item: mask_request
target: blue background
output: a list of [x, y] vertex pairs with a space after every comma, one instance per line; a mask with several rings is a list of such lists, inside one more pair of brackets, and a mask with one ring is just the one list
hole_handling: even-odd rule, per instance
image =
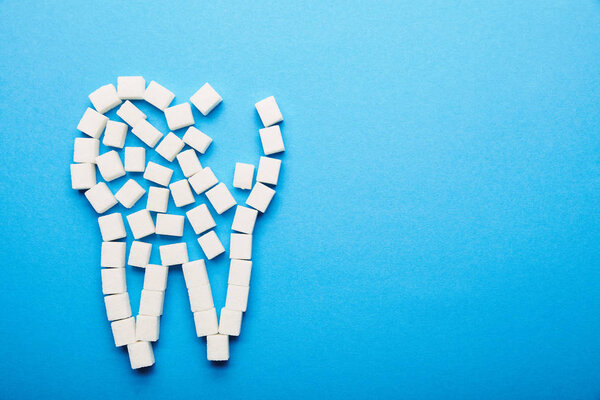
[[[0, 396], [4, 399], [57, 398], [230, 398], [579, 399], [600, 399], [600, 273], [598, 255], [600, 232], [600, 1], [398, 1], [369, 2], [218, 2], [192, 3], [148, 2], [0, 1], [0, 303], [3, 309], [0, 327]], [[77, 124], [88, 103], [87, 94], [119, 76], [139, 74], [176, 92], [175, 104], [185, 101], [207, 80], [225, 100], [207, 119], [196, 113], [197, 126], [215, 139], [202, 161], [231, 187], [235, 161], [257, 163], [261, 150], [257, 130], [261, 125], [252, 104], [274, 94], [286, 119], [282, 127], [286, 146], [278, 192], [267, 213], [257, 221], [250, 299], [240, 338], [231, 342], [231, 360], [226, 366], [207, 363], [205, 340], [196, 338], [181, 269], [171, 268], [159, 343], [155, 347], [156, 365], [145, 373], [130, 370], [126, 352], [114, 347], [101, 296], [97, 217], [81, 193], [70, 189], [69, 170]], [[208, 265], [216, 307], [224, 305], [228, 260], [223, 256]], [[138, 307], [143, 271], [129, 268], [127, 277], [134, 313]], [[217, 232], [227, 246], [232, 211], [217, 218]], [[189, 226], [185, 229], [193, 259], [202, 255]], [[150, 120], [166, 133], [164, 118], [147, 106]], [[240, 203], [248, 192], [233, 191]], [[118, 189], [125, 177], [110, 184]], [[156, 245], [151, 259], [159, 261]], [[128, 144], [140, 143], [129, 134]]]

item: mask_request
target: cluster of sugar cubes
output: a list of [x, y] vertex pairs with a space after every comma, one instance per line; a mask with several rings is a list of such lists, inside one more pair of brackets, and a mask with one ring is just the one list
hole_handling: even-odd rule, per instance
[[[76, 129], [89, 136], [75, 139], [73, 163], [71, 169], [72, 188], [82, 190], [95, 211], [102, 215], [118, 203], [127, 209], [132, 208], [147, 192], [135, 179], [128, 179], [114, 195], [106, 183], [97, 181], [96, 166], [105, 182], [111, 182], [129, 173], [143, 172], [143, 178], [157, 185], [148, 187], [146, 208], [129, 214], [126, 219], [134, 238], [129, 250], [128, 265], [145, 269], [138, 316], [133, 317], [126, 282], [126, 242], [117, 241], [126, 237], [123, 215], [117, 212], [100, 216], [98, 222], [103, 242], [101, 246], [101, 278], [106, 310], [116, 346], [127, 346], [132, 369], [152, 366], [155, 361], [151, 343], [158, 341], [169, 267], [181, 265], [198, 336], [207, 338], [207, 360], [224, 361], [229, 359], [229, 336], [239, 336], [241, 328], [242, 313], [246, 311], [252, 262], [252, 235], [258, 214], [265, 212], [275, 193], [271, 186], [277, 185], [281, 160], [265, 156], [285, 151], [279, 124], [283, 118], [274, 97], [268, 97], [254, 105], [265, 128], [258, 130], [264, 153], [260, 158], [254, 183], [254, 164], [239, 163], [235, 165], [233, 187], [250, 191], [246, 201], [247, 207], [238, 205], [225, 184], [220, 182], [209, 167], [202, 167], [197, 153], [204, 154], [212, 142], [211, 138], [193, 126], [195, 122], [189, 102], [170, 107], [175, 97], [173, 93], [153, 80], [148, 86], [142, 76], [118, 77], [117, 89], [110, 83], [88, 95], [95, 109], [87, 108]], [[185, 216], [166, 213], [170, 195], [178, 208], [195, 203], [195, 195], [204, 194], [215, 211], [220, 215], [235, 206], [230, 244], [230, 266], [226, 302], [218, 320], [204, 259], [189, 261], [186, 242], [159, 246], [161, 265], [149, 264], [152, 244], [139, 240], [154, 234], [182, 238]], [[210, 260], [226, 251], [214, 230], [216, 224], [206, 204], [200, 204], [185, 213], [206, 258]], [[146, 163], [146, 149], [142, 147], [124, 147], [124, 164], [117, 151], [111, 150], [99, 155], [99, 138], [104, 132], [103, 145], [122, 150], [129, 127], [132, 133], [169, 163], [176, 159], [185, 178], [171, 183], [172, 169], [151, 161]], [[181, 139], [171, 131], [166, 135], [147, 121], [147, 116], [130, 101], [143, 100], [164, 112], [169, 130], [188, 128]], [[190, 102], [206, 117], [223, 99], [207, 82], [190, 98]], [[124, 122], [110, 120], [103, 114], [118, 106], [116, 113]], [[156, 213], [155, 221], [150, 212]]]

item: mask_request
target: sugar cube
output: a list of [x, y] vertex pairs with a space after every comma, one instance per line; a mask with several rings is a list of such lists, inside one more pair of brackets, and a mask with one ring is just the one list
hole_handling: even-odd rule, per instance
[[127, 345], [131, 368], [136, 369], [152, 366], [155, 362], [152, 346], [150, 342], [142, 341], [138, 341]]
[[218, 214], [221, 214], [237, 204], [235, 200], [224, 183], [219, 183], [214, 187], [206, 192], [206, 196]]
[[170, 192], [168, 188], [164, 188], [153, 186], [151, 186], [148, 191], [147, 209], [150, 211], [161, 212], [163, 213], [167, 211], [169, 195]]
[[138, 200], [146, 193], [145, 189], [138, 184], [134, 179], [130, 179], [116, 192], [115, 197], [124, 207], [129, 208], [133, 207]]
[[140, 120], [148, 118], [147, 116], [132, 103], [127, 99], [121, 106], [116, 113], [122, 120], [132, 127]]
[[103, 141], [104, 145], [117, 148], [123, 148], [125, 142], [128, 126], [124, 123], [116, 121], [108, 120], [106, 126]]
[[170, 180], [173, 173], [173, 170], [156, 163], [149, 161], [146, 167], [145, 171], [143, 175], [144, 179], [145, 179], [163, 186], [167, 186]]
[[235, 310], [231, 310], [225, 307], [221, 309], [219, 329], [219, 333], [231, 336], [239, 336], [241, 328], [242, 316], [242, 311]]
[[101, 267], [125, 267], [126, 242], [102, 242], [101, 247]]
[[202, 337], [210, 335], [218, 334], [218, 321], [216, 313], [216, 309], [213, 307], [212, 309], [195, 312], [193, 313], [197, 337]]
[[239, 259], [250, 260], [252, 253], [252, 235], [236, 233], [232, 233], [230, 241], [230, 258], [235, 259]]
[[257, 182], [246, 200], [246, 204], [250, 206], [263, 213], [265, 212], [275, 194], [274, 190], [259, 182]]
[[176, 158], [177, 158], [179, 164], [183, 174], [187, 179], [202, 169], [202, 167], [194, 149], [189, 149], [179, 153]]
[[183, 140], [186, 144], [202, 154], [204, 154], [207, 149], [212, 142], [212, 139], [207, 135], [198, 129], [192, 126], [186, 132], [183, 137]]
[[252, 261], [247, 260], [243, 260], [231, 259], [228, 280], [228, 284], [232, 285], [243, 286], [249, 286], [252, 266]]
[[102, 86], [93, 92], [88, 96], [94, 107], [99, 113], [103, 114], [122, 103], [121, 99], [118, 97], [116, 89], [113, 84], [109, 84]]
[[127, 286], [126, 281], [125, 268], [105, 268], [101, 270], [102, 292], [106, 295], [114, 294], [123, 293], [127, 292]]
[[72, 188], [78, 190], [85, 189], [89, 189], [96, 185], [96, 169], [95, 164], [87, 163], [82, 163], [78, 164], [70, 164]]
[[136, 341], [136, 333], [135, 320], [133, 316], [128, 318], [111, 322], [111, 327], [116, 348], [133, 343]]
[[207, 259], [212, 259], [224, 252], [225, 250], [214, 230], [212, 230], [207, 233], [203, 235], [198, 238], [198, 242], [206, 256]]
[[225, 307], [229, 310], [240, 311], [245, 312], [247, 308], [247, 304], [249, 291], [249, 286], [240, 286], [228, 284], [226, 299], [226, 303]]
[[227, 361], [229, 358], [229, 337], [226, 335], [215, 334], [217, 335], [210, 335], [206, 336], [207, 340], [207, 359], [210, 361]]
[[210, 213], [206, 204], [202, 204], [186, 212], [187, 217], [193, 229], [196, 234], [200, 234], [216, 226], [216, 224]]
[[285, 150], [282, 137], [281, 132], [279, 125], [275, 125], [267, 128], [259, 129], [259, 133], [263, 149], [263, 152], [267, 155], [282, 152]]
[[234, 187], [242, 189], [252, 189], [252, 184], [254, 172], [254, 165], [250, 164], [242, 163], [237, 162], [235, 167], [233, 183]]
[[86, 197], [96, 212], [101, 214], [105, 212], [113, 206], [117, 204], [117, 201], [112, 193], [108, 187], [105, 182], [99, 182], [84, 193]]
[[274, 96], [270, 96], [256, 103], [255, 106], [263, 124], [266, 127], [276, 124], [284, 120], [279, 108], [275, 100]]
[[182, 179], [171, 184], [169, 186], [174, 202], [177, 207], [182, 207], [191, 204], [195, 202], [195, 200], [188, 182], [186, 179]]
[[122, 163], [118, 153], [113, 150], [111, 150], [97, 157], [96, 158], [96, 163], [98, 167], [100, 173], [105, 180], [109, 182], [122, 176], [126, 174]]
[[124, 167], [125, 171], [130, 172], [144, 172], [145, 168], [145, 148], [141, 147], [125, 147], [125, 157]]
[[132, 315], [129, 297], [128, 292], [116, 294], [105, 296], [104, 298], [107, 315], [108, 320], [111, 321], [124, 319], [130, 317]]
[[188, 180], [190, 184], [196, 193], [196, 194], [200, 194], [204, 192], [212, 187], [218, 183], [218, 180], [210, 168], [211, 167], [204, 167], [204, 168], [189, 178]]
[[143, 209], [128, 215], [126, 218], [135, 239], [139, 239], [150, 235], [155, 233], [155, 228], [154, 223], [150, 214], [148, 210]]
[[277, 185], [281, 164], [281, 160], [268, 157], [261, 156], [259, 163], [256, 180], [260, 182], [273, 185]]
[[149, 147], [153, 148], [163, 136], [163, 133], [161, 132], [149, 122], [145, 119], [138, 119], [133, 126], [131, 132]]
[[181, 237], [183, 235], [184, 225], [184, 221], [185, 219], [183, 215], [166, 214], [162, 213], [158, 213], [156, 221], [156, 234], [161, 235], [173, 236], [177, 236]]
[[173, 100], [175, 96], [173, 92], [170, 91], [161, 85], [154, 81], [151, 81], [145, 91], [144, 100], [149, 103], [161, 110], [165, 110], [170, 104]]
[[201, 259], [185, 263], [182, 266], [186, 287], [189, 289], [193, 287], [205, 285], [209, 284], [208, 277], [204, 260]]
[[160, 324], [160, 318], [157, 316], [139, 315], [136, 317], [135, 328], [135, 338], [140, 341], [154, 342], [158, 340], [159, 336]]
[[258, 213], [255, 209], [253, 209], [237, 205], [231, 229], [235, 231], [248, 234], [252, 234], [255, 224]]
[[169, 132], [162, 141], [156, 148], [156, 152], [168, 161], [172, 162], [184, 146], [185, 144], [181, 139], [174, 134], [175, 133]]
[[113, 213], [98, 218], [99, 227], [103, 241], [111, 241], [122, 238], [126, 237], [126, 233], [124, 224], [121, 213]]
[[133, 241], [130, 247], [128, 262], [127, 263], [132, 266], [139, 267], [145, 267], [148, 265], [151, 253], [152, 248], [152, 244], [140, 241]]
[[207, 310], [214, 307], [211, 289], [210, 284], [195, 286], [188, 289], [188, 293], [192, 312]]
[[195, 94], [191, 96], [190, 100], [199, 111], [205, 116], [209, 114], [222, 100], [221, 96], [215, 91], [209, 83], [205, 83]]
[[188, 103], [183, 103], [165, 109], [164, 111], [168, 126], [170, 130], [175, 130], [192, 125], [195, 123], [190, 104]]
[[145, 269], [144, 281], [143, 285], [143, 289], [148, 290], [161, 291], [165, 291], [167, 286], [167, 279], [168, 275], [169, 267], [166, 267], [158, 265], [148, 265]]
[[142, 289], [141, 293], [139, 309], [139, 314], [141, 315], [158, 316], [162, 315], [163, 311], [164, 297], [164, 291], [156, 291], [152, 290]]
[[117, 93], [119, 98], [122, 99], [139, 100], [144, 98], [145, 88], [145, 79], [141, 76], [121, 76], [117, 78]]
[[95, 159], [99, 154], [99, 140], [94, 138], [75, 138], [74, 145], [74, 154], [73, 161], [76, 163], [95, 163]]
[[183, 264], [189, 262], [186, 242], [182, 243], [178, 243], [167, 245], [160, 246], [159, 248], [161, 260], [162, 265], [167, 266]]
[[105, 116], [90, 108], [87, 108], [78, 124], [77, 129], [82, 132], [93, 138], [99, 138], [105, 128], [108, 119], [109, 118]]

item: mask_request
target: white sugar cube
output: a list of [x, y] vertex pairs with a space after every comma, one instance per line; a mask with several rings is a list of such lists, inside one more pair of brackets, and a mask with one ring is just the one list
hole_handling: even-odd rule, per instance
[[210, 167], [204, 167], [204, 168], [189, 178], [188, 180], [190, 184], [196, 193], [196, 194], [200, 194], [204, 192], [212, 187], [218, 183], [218, 180], [212, 171]]
[[210, 335], [218, 334], [218, 321], [216, 313], [216, 309], [214, 307], [210, 309], [202, 311], [195, 312], [193, 313], [197, 337], [202, 337]]
[[154, 81], [151, 81], [145, 91], [144, 100], [149, 103], [161, 110], [165, 110], [170, 104], [173, 100], [175, 96], [174, 93], [170, 91], [161, 85]]
[[239, 232], [248, 234], [252, 234], [255, 224], [258, 213], [255, 209], [248, 208], [243, 206], [237, 206], [232, 225], [232, 230]]
[[236, 205], [235, 200], [224, 183], [220, 183], [214, 187], [206, 192], [206, 196], [218, 214], [221, 214]]
[[161, 132], [149, 122], [144, 119], [139, 119], [132, 128], [131, 132], [149, 147], [153, 148], [163, 136], [163, 133]]
[[226, 335], [211, 335], [207, 336], [207, 359], [210, 361], [227, 361], [229, 358], [229, 337]]
[[135, 338], [140, 341], [154, 342], [159, 339], [160, 323], [160, 319], [158, 316], [138, 315], [135, 322]]
[[231, 310], [225, 307], [221, 309], [220, 317], [219, 332], [221, 334], [232, 336], [239, 336], [241, 328], [242, 316], [242, 311], [235, 310]]
[[207, 135], [198, 129], [192, 126], [186, 132], [183, 137], [183, 140], [186, 144], [202, 154], [204, 154], [207, 149], [212, 142], [212, 139]]
[[167, 266], [183, 264], [189, 262], [186, 243], [174, 243], [176, 244], [164, 245], [159, 247], [160, 254], [161, 260], [162, 265]]
[[101, 267], [125, 267], [126, 242], [102, 242], [101, 249]]
[[103, 114], [122, 103], [121, 99], [118, 97], [116, 89], [113, 84], [109, 84], [102, 86], [93, 92], [88, 96], [94, 107], [99, 113]]
[[191, 96], [190, 100], [199, 111], [205, 116], [209, 114], [222, 100], [221, 96], [215, 91], [209, 83], [205, 83], [195, 94]]
[[185, 145], [183, 141], [173, 133], [171, 131], [162, 141], [156, 148], [156, 152], [168, 161], [172, 162]]
[[108, 120], [106, 126], [103, 141], [103, 145], [118, 148], [123, 148], [125, 142], [128, 126], [124, 123], [116, 121]]
[[205, 285], [209, 284], [208, 277], [204, 260], [201, 259], [185, 263], [182, 266], [186, 287], [189, 289], [193, 287]]
[[162, 235], [175, 236], [183, 237], [184, 223], [185, 218], [181, 215], [177, 215], [158, 213], [156, 221], [156, 234]]
[[237, 162], [235, 167], [233, 183], [234, 187], [242, 189], [251, 189], [253, 180], [254, 170], [254, 165], [250, 164], [242, 163]]
[[232, 233], [230, 241], [230, 258], [237, 259], [250, 260], [252, 253], [252, 235], [246, 234]]
[[134, 343], [127, 345], [131, 368], [136, 369], [152, 366], [155, 362], [152, 346], [150, 342], [142, 341], [137, 341]]
[[170, 180], [173, 173], [173, 170], [156, 163], [149, 161], [144, 172], [143, 177], [145, 179], [163, 186], [167, 186]]
[[131, 214], [127, 215], [127, 220], [134, 237], [134, 239], [139, 239], [150, 235], [155, 233], [155, 228], [154, 223], [150, 214], [148, 210], [143, 209], [138, 211]]
[[146, 193], [145, 189], [138, 184], [134, 179], [130, 179], [116, 192], [115, 197], [124, 207], [129, 208], [133, 207], [138, 200]]
[[84, 193], [86, 197], [96, 212], [101, 214], [105, 212], [113, 206], [117, 204], [117, 201], [112, 193], [108, 187], [105, 182], [99, 182]]
[[230, 267], [228, 280], [228, 284], [232, 285], [243, 286], [249, 286], [251, 274], [252, 265], [252, 261], [246, 260], [240, 260], [232, 259], [230, 263]]
[[225, 307], [229, 310], [240, 311], [245, 312], [247, 308], [249, 290], [249, 286], [240, 286], [228, 284], [226, 299], [226, 303]]
[[152, 244], [140, 241], [133, 241], [130, 247], [129, 253], [128, 264], [132, 266], [145, 268], [148, 264], [151, 256]]
[[250, 206], [263, 213], [265, 212], [275, 194], [274, 190], [259, 182], [257, 182], [246, 200], [246, 204]]
[[109, 182], [122, 176], [126, 174], [123, 164], [117, 152], [112, 150], [101, 155], [96, 158], [96, 162], [98, 169], [104, 180]]
[[78, 124], [77, 129], [82, 132], [93, 138], [99, 138], [104, 130], [107, 122], [109, 118], [105, 116], [90, 108], [87, 108]]
[[131, 317], [132, 313], [130, 303], [129, 296], [127, 292], [117, 294], [105, 296], [104, 298], [107, 315], [108, 320], [111, 321], [123, 319]]
[[117, 93], [119, 98], [124, 99], [139, 100], [144, 98], [145, 90], [145, 79], [141, 76], [121, 76], [117, 78]]
[[133, 343], [136, 341], [136, 333], [135, 320], [133, 316], [128, 318], [111, 322], [111, 327], [116, 348]]
[[168, 188], [163, 188], [159, 187], [151, 186], [148, 191], [147, 209], [150, 211], [161, 212], [163, 213], [167, 211], [169, 195], [170, 192]]
[[158, 316], [162, 315], [163, 311], [164, 299], [164, 291], [158, 291], [142, 289], [141, 293], [139, 309], [139, 314], [141, 315]]
[[214, 308], [214, 306], [210, 284], [195, 286], [188, 289], [188, 293], [192, 312], [202, 311]]
[[190, 104], [188, 103], [183, 103], [165, 109], [164, 111], [168, 126], [170, 130], [175, 130], [192, 125], [195, 123]]
[[206, 204], [202, 204], [186, 212], [187, 217], [193, 229], [196, 234], [200, 234], [216, 226], [216, 224], [210, 213]]
[[132, 127], [140, 120], [148, 118], [147, 116], [132, 103], [128, 100], [123, 103], [116, 113], [122, 120]]
[[270, 96], [256, 103], [255, 106], [260, 117], [265, 127], [268, 127], [283, 121], [283, 118], [279, 108], [275, 100], [274, 96]]
[[144, 172], [145, 168], [145, 148], [141, 147], [125, 147], [125, 158], [124, 167], [125, 171], [130, 172]]
[[125, 268], [105, 268], [101, 270], [102, 292], [106, 295], [114, 294], [123, 293], [127, 292], [127, 286], [126, 281]]
[[267, 155], [283, 152], [285, 150], [282, 137], [281, 132], [279, 125], [269, 127], [265, 128], [259, 130], [259, 133], [263, 149], [264, 154]]
[[214, 230], [212, 230], [207, 233], [203, 235], [198, 238], [198, 242], [206, 256], [207, 259], [212, 259], [224, 252], [225, 250]]
[[174, 202], [177, 207], [182, 207], [191, 204], [195, 202], [195, 200], [188, 182], [186, 179], [182, 179], [171, 184], [169, 186]]
[[179, 164], [183, 174], [187, 179], [202, 169], [202, 167], [194, 149], [189, 149], [179, 153], [176, 158], [177, 158]]
[[259, 163], [256, 180], [260, 182], [273, 185], [277, 185], [281, 164], [281, 160], [268, 157], [261, 156]]
[[89, 189], [96, 185], [96, 168], [95, 164], [87, 163], [81, 163], [79, 164], [71, 164], [70, 166], [72, 189], [80, 190], [83, 189]]
[[161, 291], [165, 291], [167, 286], [167, 280], [169, 269], [170, 268], [158, 265], [148, 265], [145, 269], [144, 281], [143, 285], [143, 289], [148, 290]]
[[76, 163], [95, 163], [95, 159], [99, 154], [99, 140], [94, 138], [75, 138], [74, 145], [74, 152], [73, 161]]
[[126, 237], [126, 233], [124, 224], [122, 216], [120, 213], [113, 213], [98, 218], [98, 222], [102, 237], [103, 241], [111, 241], [122, 238]]

